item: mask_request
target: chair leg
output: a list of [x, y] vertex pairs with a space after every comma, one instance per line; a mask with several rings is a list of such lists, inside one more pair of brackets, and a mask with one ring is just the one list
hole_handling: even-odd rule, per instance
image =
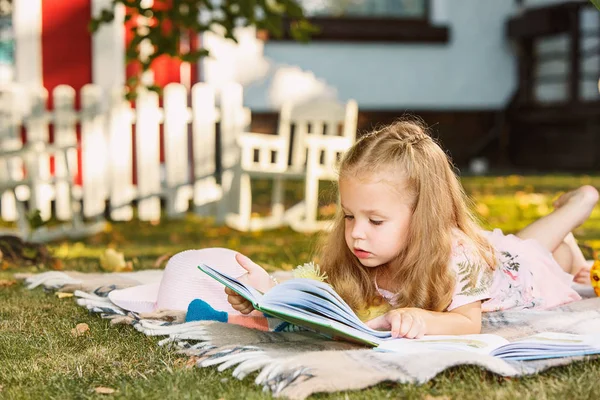
[[242, 173], [240, 179], [239, 202], [239, 218], [241, 227], [245, 230], [249, 230], [251, 221], [252, 196], [251, 189], [251, 181], [250, 176], [246, 173]]
[[[197, 215], [206, 216], [214, 215], [215, 211], [217, 212], [217, 221], [219, 218], [219, 209], [215, 210], [217, 202], [221, 203], [224, 202], [223, 192], [223, 188], [218, 185], [214, 176], [210, 176], [197, 180], [194, 184], [193, 195], [194, 211]], [[224, 221], [224, 215], [220, 223]]]
[[223, 194], [223, 202], [227, 202], [227, 204], [234, 204], [235, 206], [228, 209], [225, 213], [225, 220], [226, 224], [240, 231], [248, 231], [251, 227], [251, 215], [252, 197], [250, 176], [238, 169], [234, 174], [229, 170], [227, 174], [223, 174], [223, 182], [229, 190]]
[[316, 226], [317, 219], [318, 213], [318, 190], [319, 180], [317, 177], [313, 177], [307, 176], [306, 180], [305, 189], [305, 205], [306, 209], [305, 216], [306, 224], [309, 226]]
[[217, 205], [217, 212], [216, 223], [220, 225], [225, 224], [227, 215], [231, 213], [236, 213], [239, 211], [233, 208], [234, 204], [231, 198], [235, 198], [235, 194], [240, 191], [233, 186], [239, 187], [239, 183], [237, 183], [238, 178], [233, 170], [227, 170], [222, 172], [221, 177], [221, 184], [222, 196]]
[[24, 202], [20, 201], [17, 197], [15, 188], [13, 189], [13, 193], [16, 203], [18, 217], [17, 222], [17, 230], [19, 234], [24, 240], [28, 240], [31, 234], [31, 229], [28, 222], [27, 217], [27, 213], [26, 208]]
[[284, 180], [280, 178], [275, 178], [273, 184], [272, 199], [271, 212], [274, 219], [279, 220], [283, 223], [284, 209]]

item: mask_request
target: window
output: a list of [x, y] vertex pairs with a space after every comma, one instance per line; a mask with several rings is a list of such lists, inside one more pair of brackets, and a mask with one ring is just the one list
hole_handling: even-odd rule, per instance
[[[447, 43], [449, 39], [448, 27], [432, 26], [429, 22], [429, 12], [430, 0], [299, 0], [310, 22], [320, 28], [320, 32], [312, 37], [311, 41], [348, 42], [398, 42], [421, 43]], [[290, 40], [291, 36], [288, 29], [281, 40]], [[275, 38], [266, 38], [263, 32], [260, 36], [263, 39], [279, 40]]]
[[307, 15], [312, 17], [384, 17], [419, 19], [427, 19], [427, 0], [301, 0], [300, 2], [303, 6]]

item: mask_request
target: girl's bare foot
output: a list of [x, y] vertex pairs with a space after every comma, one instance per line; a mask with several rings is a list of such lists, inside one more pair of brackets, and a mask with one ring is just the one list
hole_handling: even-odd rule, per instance
[[[577, 271], [571, 271], [574, 276], [573, 281], [580, 284], [585, 284], [589, 285], [590, 284], [590, 280], [591, 266], [593, 265], [593, 261], [591, 261], [588, 266], [582, 267]], [[575, 266], [573, 266], [573, 269], [575, 269]]]
[[579, 188], [561, 195], [558, 199], [554, 201], [553, 206], [558, 209], [564, 206], [568, 203], [575, 202], [581, 202], [580, 204], [583, 206], [589, 206], [593, 207], [597, 203], [599, 198], [599, 194], [597, 190], [593, 186], [589, 185], [584, 185]]

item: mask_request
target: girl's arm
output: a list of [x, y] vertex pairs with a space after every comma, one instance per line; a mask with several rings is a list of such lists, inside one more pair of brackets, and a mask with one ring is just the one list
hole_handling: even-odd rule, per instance
[[477, 334], [481, 332], [481, 302], [477, 301], [456, 308], [448, 312], [437, 312], [429, 311], [417, 308], [403, 308], [392, 310], [384, 315], [367, 322], [368, 326], [374, 329], [391, 329], [393, 337], [419, 338], [425, 335], [444, 335]]

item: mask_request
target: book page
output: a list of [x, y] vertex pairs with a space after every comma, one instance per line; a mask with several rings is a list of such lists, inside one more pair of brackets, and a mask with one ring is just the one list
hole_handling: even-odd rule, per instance
[[514, 341], [495, 350], [492, 354], [505, 359], [522, 360], [562, 357], [577, 355], [594, 354], [600, 353], [600, 335], [582, 335], [553, 332], [544, 332]]
[[261, 310], [270, 315], [281, 319], [292, 324], [309, 328], [321, 333], [325, 333], [330, 337], [341, 337], [351, 341], [366, 344], [372, 346], [377, 346], [385, 336], [389, 337], [390, 332], [375, 331], [369, 333], [341, 323], [335, 320], [325, 317], [314, 312], [310, 312], [287, 304], [276, 304], [270, 303], [263, 306]]
[[250, 301], [253, 306], [258, 309], [260, 300], [263, 296], [258, 290], [246, 285], [234, 278], [205, 264], [201, 264], [198, 268], [202, 271], [227, 287], [228, 287], [249, 301]]
[[483, 354], [489, 354], [495, 349], [509, 343], [507, 340], [497, 335], [489, 334], [473, 334], [471, 335], [428, 335], [418, 339], [390, 338], [381, 342], [376, 350], [405, 353], [418, 353], [426, 351], [465, 351]]
[[323, 318], [335, 320], [337, 322], [377, 337], [381, 338], [390, 336], [389, 332], [376, 331], [370, 328], [360, 320], [353, 311], [330, 286], [322, 282], [310, 279], [302, 279], [300, 278], [287, 281], [274, 287], [265, 295], [262, 301], [262, 306], [266, 308], [272, 305], [285, 306], [289, 311], [298, 310], [302, 310], [306, 313], [312, 313]]

